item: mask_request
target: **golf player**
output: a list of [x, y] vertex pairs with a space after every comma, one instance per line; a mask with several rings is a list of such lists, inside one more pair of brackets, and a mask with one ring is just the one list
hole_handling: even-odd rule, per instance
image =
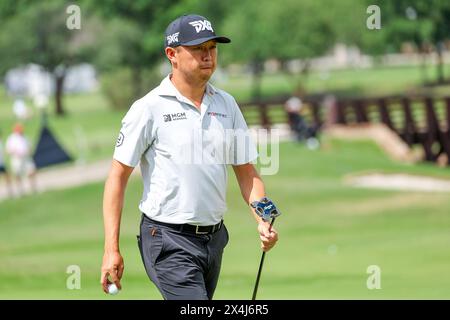
[[149, 277], [165, 299], [176, 299], [203, 300], [212, 299], [218, 281], [223, 250], [228, 242], [228, 233], [223, 220], [226, 209], [227, 163], [232, 165], [244, 199], [251, 209], [256, 220], [262, 249], [265, 253], [274, 246], [278, 239], [277, 231], [261, 218], [250, 205], [254, 205], [266, 196], [263, 182], [252, 163], [258, 156], [256, 148], [248, 135], [237, 135], [248, 131], [244, 118], [233, 97], [225, 92], [216, 88], [208, 82], [217, 66], [217, 43], [229, 43], [230, 39], [216, 35], [213, 26], [206, 18], [198, 15], [184, 15], [171, 22], [165, 31], [165, 54], [172, 67], [171, 73], [154, 89], [133, 104], [123, 119], [121, 129], [116, 144], [111, 168], [105, 185], [103, 207], [105, 242], [101, 276], [102, 289], [107, 293], [109, 285], [113, 283], [121, 290], [120, 280], [124, 272], [124, 264], [119, 247], [120, 223], [126, 185], [132, 170], [139, 162], [143, 181], [143, 192], [139, 207], [142, 214], [138, 244], [144, 266]]

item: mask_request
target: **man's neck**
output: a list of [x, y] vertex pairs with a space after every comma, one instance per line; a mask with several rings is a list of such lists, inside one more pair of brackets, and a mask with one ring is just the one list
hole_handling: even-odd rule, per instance
[[207, 81], [199, 83], [192, 83], [195, 81], [189, 81], [179, 74], [171, 74], [170, 77], [171, 82], [172, 82], [177, 90], [184, 96], [193, 102], [196, 107], [199, 109], [206, 89]]

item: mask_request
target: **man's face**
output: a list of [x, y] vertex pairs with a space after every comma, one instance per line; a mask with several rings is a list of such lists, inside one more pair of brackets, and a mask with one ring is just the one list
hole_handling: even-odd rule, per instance
[[169, 50], [174, 50], [172, 53], [166, 52], [176, 68], [181, 72], [190, 78], [194, 77], [200, 80], [209, 80], [216, 68], [217, 62], [217, 54], [216, 41], [211, 40], [201, 44], [193, 46], [180, 46], [173, 49], [168, 47]]

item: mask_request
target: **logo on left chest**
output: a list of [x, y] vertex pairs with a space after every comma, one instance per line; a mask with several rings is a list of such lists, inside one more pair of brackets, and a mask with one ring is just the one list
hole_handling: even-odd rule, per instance
[[210, 111], [212, 112], [207, 112], [208, 116], [212, 117], [227, 118], [228, 116], [227, 114], [219, 113], [220, 112], [216, 112]]

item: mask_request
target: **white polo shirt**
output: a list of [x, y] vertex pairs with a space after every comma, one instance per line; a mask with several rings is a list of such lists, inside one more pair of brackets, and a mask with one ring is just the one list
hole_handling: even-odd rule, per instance
[[238, 165], [255, 161], [258, 155], [256, 147], [251, 138], [243, 116], [235, 100], [231, 95], [208, 84], [199, 111], [190, 100], [181, 95], [167, 75], [160, 85], [133, 104], [122, 121], [122, 126], [115, 148], [114, 159], [133, 168], [140, 162], [144, 188], [139, 208], [147, 216], [158, 221], [177, 224], [186, 223], [198, 225], [211, 225], [220, 222], [226, 210], [227, 164]]

